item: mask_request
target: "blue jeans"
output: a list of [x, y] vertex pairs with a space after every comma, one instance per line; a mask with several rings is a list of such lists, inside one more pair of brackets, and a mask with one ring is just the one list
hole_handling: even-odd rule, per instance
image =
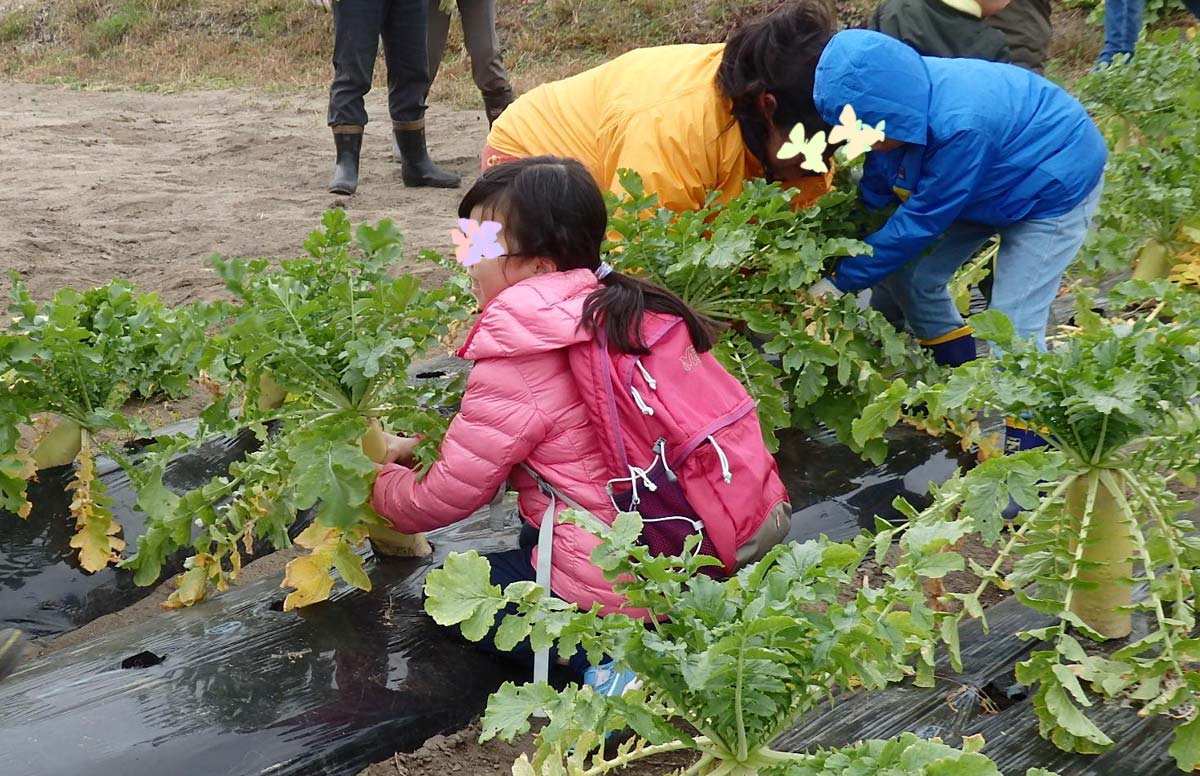
[[1138, 37], [1141, 31], [1144, 11], [1144, 0], [1104, 0], [1105, 26], [1105, 45], [1099, 56], [1099, 64], [1110, 64], [1117, 55], [1133, 56]]
[[[1105, 20], [1105, 44], [1097, 62], [1102, 65], [1111, 64], [1115, 56], [1122, 54], [1133, 57], [1137, 40], [1141, 31], [1144, 11], [1144, 0], [1105, 0], [1104, 6]], [[1200, 19], [1200, 0], [1183, 0], [1183, 3], [1194, 16]]]
[[1044, 349], [1049, 310], [1060, 286], [1062, 276], [1084, 242], [1102, 192], [1102, 180], [1079, 204], [1065, 214], [1051, 218], [1020, 221], [1001, 228], [962, 222], [953, 224], [929, 251], [891, 275], [877, 287], [885, 300], [889, 297], [897, 303], [914, 334], [921, 340], [935, 340], [961, 327], [963, 320], [946, 286], [957, 270], [965, 263], [994, 235], [1000, 233], [1001, 243], [995, 269], [991, 308], [1006, 313], [1021, 338], [1036, 338], [1038, 346]]

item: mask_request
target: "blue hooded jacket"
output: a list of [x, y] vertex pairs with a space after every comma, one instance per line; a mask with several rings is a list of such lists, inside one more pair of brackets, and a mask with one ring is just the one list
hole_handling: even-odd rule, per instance
[[876, 209], [900, 199], [901, 204], [883, 227], [866, 239], [874, 254], [843, 259], [832, 280], [842, 292], [868, 288], [921, 254], [952, 222], [965, 221], [1000, 227], [1022, 220], [1047, 218], [1065, 214], [1085, 199], [1101, 178], [1108, 153], [1102, 136], [1080, 103], [1052, 82], [1016, 66], [969, 59], [924, 58], [902, 42], [876, 32], [849, 29], [834, 36], [819, 59], [813, 94], [823, 119], [835, 125], [845, 105], [850, 104], [864, 124], [876, 125], [883, 120], [885, 135], [907, 144], [891, 152], [869, 152], [861, 185], [865, 203]]

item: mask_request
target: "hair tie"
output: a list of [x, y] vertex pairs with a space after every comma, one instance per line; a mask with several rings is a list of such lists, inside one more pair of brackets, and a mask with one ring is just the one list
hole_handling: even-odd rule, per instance
[[594, 272], [595, 275], [598, 281], [603, 279], [613, 272], [613, 267], [603, 260]]

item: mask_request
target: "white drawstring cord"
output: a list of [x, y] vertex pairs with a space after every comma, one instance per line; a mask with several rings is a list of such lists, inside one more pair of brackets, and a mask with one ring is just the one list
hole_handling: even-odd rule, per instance
[[728, 461], [723, 451], [711, 434], [707, 439], [716, 451], [721, 465], [724, 482], [728, 485], [732, 480], [732, 474], [729, 467]]
[[656, 381], [649, 373], [642, 364], [639, 359], [634, 361], [635, 365], [641, 373], [646, 382], [652, 390], [656, 390], [657, 385]]
[[646, 416], [654, 415], [654, 409], [650, 407], [645, 403], [637, 389], [631, 386], [630, 391], [637, 405], [643, 414], [648, 415]]
[[669, 466], [667, 459], [665, 448], [666, 441], [662, 437], [655, 442], [655, 449], [658, 454], [658, 460], [661, 461], [663, 469], [669, 480], [673, 482], [678, 480], [676, 476]]
[[647, 471], [636, 467], [630, 466], [629, 468], [633, 477], [632, 479], [640, 478], [645, 487], [652, 492], [656, 491], [657, 487], [650, 478]]

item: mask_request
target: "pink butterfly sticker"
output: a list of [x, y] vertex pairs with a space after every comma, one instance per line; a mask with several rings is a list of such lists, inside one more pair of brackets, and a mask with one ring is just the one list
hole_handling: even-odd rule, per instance
[[485, 221], [481, 224], [473, 219], [458, 219], [459, 228], [451, 230], [451, 237], [455, 247], [456, 260], [465, 267], [470, 267], [485, 259], [494, 259], [504, 255], [504, 249], [497, 241], [501, 228], [501, 224], [493, 221]]

